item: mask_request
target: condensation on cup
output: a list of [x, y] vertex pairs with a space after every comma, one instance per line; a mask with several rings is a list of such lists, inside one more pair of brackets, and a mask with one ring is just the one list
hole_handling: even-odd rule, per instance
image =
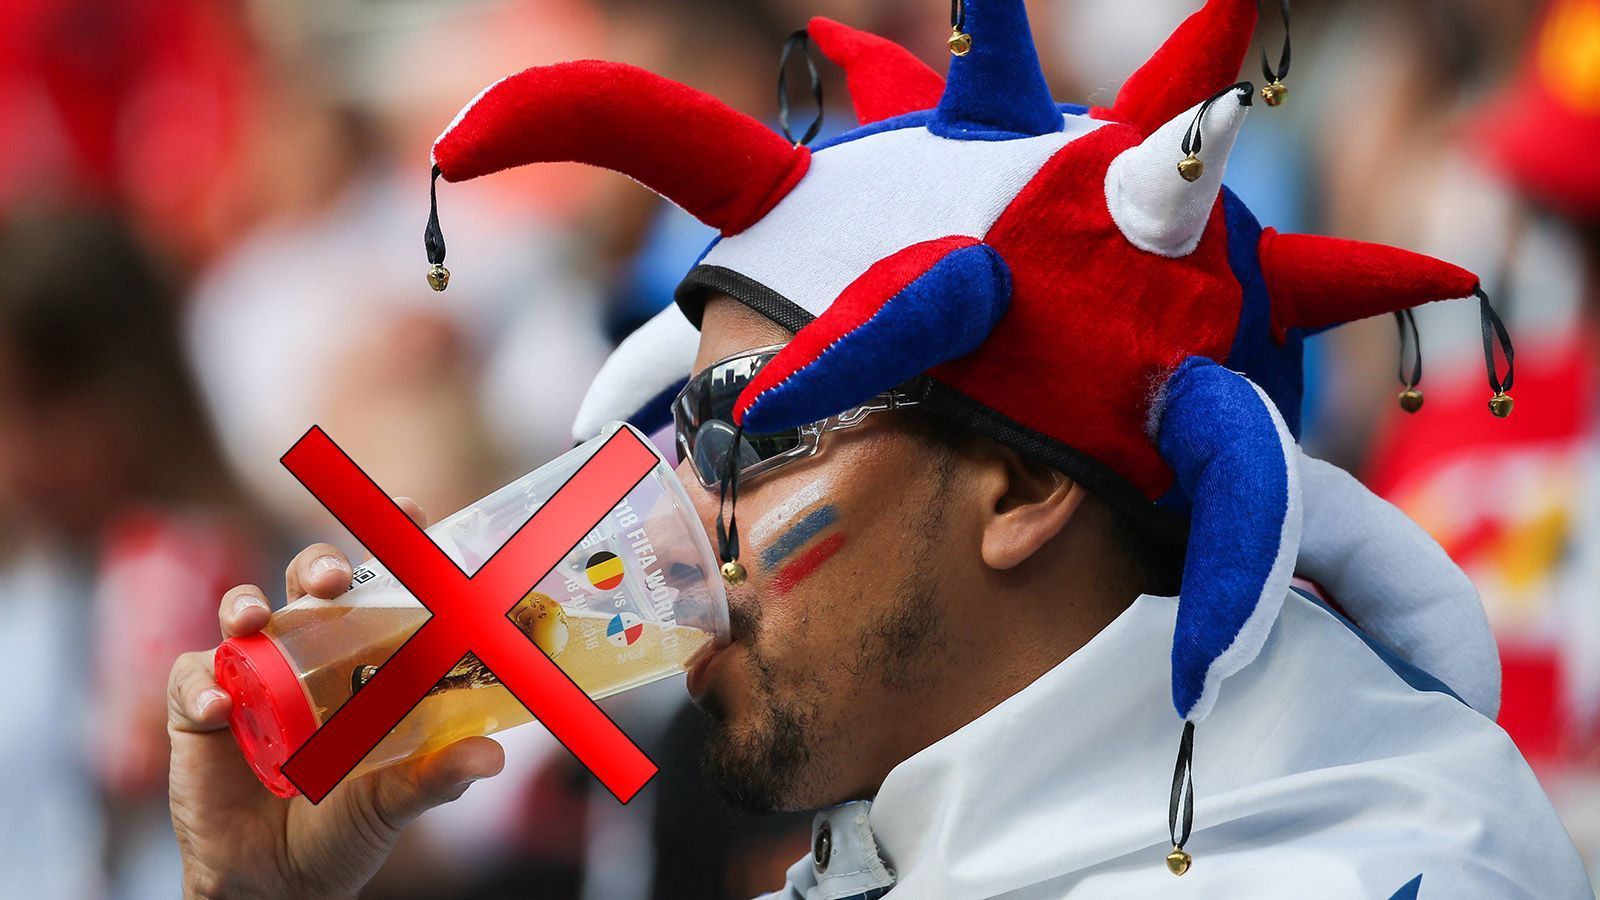
[[[510, 611], [511, 620], [591, 698], [600, 699], [688, 670], [701, 656], [728, 642], [727, 603], [711, 545], [682, 485], [659, 451], [656, 466]], [[233, 699], [230, 727], [251, 768], [270, 790], [284, 798], [298, 793], [280, 767], [425, 621], [429, 613], [383, 566], [371, 560], [355, 568], [351, 589], [333, 600], [305, 597], [276, 612], [260, 634], [225, 640], [214, 657], [218, 683]], [[469, 653], [352, 771], [350, 778], [434, 750], [467, 736], [492, 734], [533, 720], [528, 710]], [[648, 439], [630, 426], [615, 422], [593, 439], [426, 530], [428, 535], [467, 574], [475, 573], [619, 428], [628, 427], [654, 451]]]

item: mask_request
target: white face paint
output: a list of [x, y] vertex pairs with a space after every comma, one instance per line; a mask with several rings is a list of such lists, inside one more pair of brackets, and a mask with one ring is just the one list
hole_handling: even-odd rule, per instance
[[773, 536], [779, 533], [798, 515], [817, 503], [824, 495], [826, 486], [824, 480], [818, 479], [807, 484], [762, 516], [747, 532], [752, 546], [765, 546]]

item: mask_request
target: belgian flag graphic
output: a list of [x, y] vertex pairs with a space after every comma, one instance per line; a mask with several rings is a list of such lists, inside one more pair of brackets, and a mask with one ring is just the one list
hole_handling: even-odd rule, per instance
[[585, 574], [590, 583], [599, 590], [610, 590], [621, 584], [624, 572], [622, 560], [615, 554], [608, 551], [601, 551], [589, 557], [585, 565]]

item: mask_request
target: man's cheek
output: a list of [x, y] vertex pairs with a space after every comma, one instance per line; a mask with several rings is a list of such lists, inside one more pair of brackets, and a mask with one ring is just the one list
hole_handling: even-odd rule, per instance
[[852, 610], [857, 604], [857, 580], [851, 574], [852, 535], [837, 533], [822, 538], [775, 571], [763, 574], [761, 581], [763, 611], [761, 627], [763, 649], [771, 657], [799, 649], [826, 650], [827, 644], [853, 614]]
[[[836, 504], [823, 499], [821, 493], [804, 488], [762, 516], [749, 532], [759, 568], [767, 577], [769, 586], [784, 593], [789, 592], [824, 560], [835, 552], [842, 537], [841, 514]], [[818, 553], [825, 545], [833, 548], [824, 554]]]
[[783, 562], [770, 576], [769, 589], [776, 596], [785, 597], [804, 585], [843, 549], [848, 539], [844, 532], [838, 531], [820, 538], [810, 547]]

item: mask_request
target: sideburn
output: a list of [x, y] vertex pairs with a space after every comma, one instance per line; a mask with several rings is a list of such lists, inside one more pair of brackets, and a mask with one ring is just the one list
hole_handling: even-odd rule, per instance
[[937, 606], [939, 559], [936, 547], [945, 527], [946, 494], [955, 470], [955, 445], [948, 440], [919, 440], [934, 455], [934, 485], [921, 515], [913, 528], [914, 548], [909, 569], [896, 587], [894, 603], [857, 634], [857, 654], [844, 666], [858, 678], [876, 677], [888, 689], [910, 691], [927, 680], [923, 672], [927, 661], [947, 644], [944, 618]]

